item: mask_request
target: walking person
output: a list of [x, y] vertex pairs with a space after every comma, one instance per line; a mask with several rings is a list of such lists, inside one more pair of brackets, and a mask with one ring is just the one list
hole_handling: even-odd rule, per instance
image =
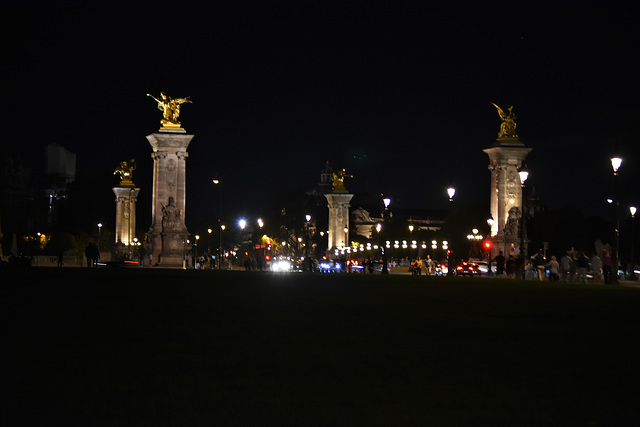
[[550, 269], [549, 270], [549, 277], [550, 281], [558, 281], [559, 279], [560, 266], [555, 256], [551, 256], [551, 260], [546, 264], [546, 268]]
[[610, 284], [612, 279], [612, 261], [611, 257], [607, 251], [603, 249], [601, 257], [603, 274], [604, 278], [604, 284]]
[[515, 260], [515, 270], [516, 278], [521, 279], [525, 279], [525, 261], [521, 254], [518, 254]]
[[540, 282], [544, 279], [545, 271], [545, 267], [544, 258], [540, 250], [536, 253], [532, 259], [532, 263], [535, 269], [533, 273], [537, 274], [537, 278]]
[[589, 260], [584, 253], [585, 252], [580, 251], [576, 260], [577, 272], [577, 283], [587, 283], [587, 277], [586, 277], [589, 265]]
[[423, 265], [422, 261], [420, 257], [419, 257], [414, 261], [413, 266], [413, 274], [416, 275], [421, 275], [422, 269], [422, 265]]
[[563, 281], [567, 282], [571, 282], [572, 281], [571, 270], [571, 265], [573, 261], [569, 253], [565, 252], [565, 254], [561, 257], [560, 264], [560, 269], [562, 276]]
[[[502, 251], [499, 251], [499, 254], [495, 257], [493, 261], [495, 262], [496, 266], [496, 275], [501, 277], [504, 273], [505, 263], [506, 259]], [[490, 274], [492, 272], [489, 272], [489, 276]]]
[[516, 274], [516, 259], [514, 259], [514, 257], [510, 255], [507, 261], [506, 262], [506, 273], [509, 278], [515, 278]]
[[602, 261], [600, 257], [598, 256], [597, 252], [594, 252], [592, 257], [590, 261], [591, 265], [591, 269], [593, 278], [593, 283], [600, 283], [602, 279]]
[[429, 254], [427, 254], [427, 257], [425, 261], [426, 275], [432, 275], [434, 272], [434, 264]]

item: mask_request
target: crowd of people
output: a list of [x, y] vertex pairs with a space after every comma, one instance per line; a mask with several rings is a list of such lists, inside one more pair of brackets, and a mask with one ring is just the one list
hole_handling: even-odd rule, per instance
[[515, 278], [534, 280], [544, 280], [557, 281], [562, 280], [569, 283], [603, 283], [607, 284], [611, 283], [613, 271], [611, 255], [604, 249], [600, 253], [594, 252], [590, 258], [582, 251], [577, 252], [573, 251], [568, 251], [558, 260], [554, 255], [547, 259], [539, 250], [526, 264], [520, 256], [505, 258], [501, 251], [493, 260], [496, 265], [496, 272], [498, 276], [504, 275]]

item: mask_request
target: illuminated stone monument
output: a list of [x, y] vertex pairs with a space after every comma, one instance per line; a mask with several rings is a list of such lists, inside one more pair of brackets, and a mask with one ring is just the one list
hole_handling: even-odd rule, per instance
[[112, 188], [116, 198], [116, 217], [115, 244], [121, 243], [126, 246], [132, 245], [136, 232], [136, 203], [140, 188], [136, 188], [132, 179], [133, 171], [135, 168], [135, 160], [121, 162], [119, 166], [113, 173], [120, 175], [120, 186]]
[[158, 102], [158, 108], [164, 113], [159, 132], [146, 136], [153, 150], [152, 157], [154, 161], [152, 201], [152, 220], [148, 235], [151, 246], [151, 265], [168, 266], [178, 267], [183, 265], [187, 248], [188, 231], [185, 222], [186, 188], [186, 168], [187, 148], [194, 136], [187, 134], [178, 121], [181, 103], [192, 102], [187, 98], [180, 98], [172, 99], [161, 93], [160, 98], [151, 97]]
[[532, 149], [527, 147], [520, 141], [516, 131], [515, 115], [511, 105], [505, 113], [497, 104], [493, 104], [496, 108], [502, 121], [497, 140], [492, 147], [483, 150], [490, 158], [491, 181], [490, 200], [490, 213], [494, 221], [491, 227], [491, 235], [494, 240], [491, 256], [494, 257], [502, 250], [505, 256], [515, 256], [521, 252], [521, 241], [525, 244], [524, 252], [526, 252], [526, 234], [522, 225], [523, 205], [523, 194], [518, 172], [526, 157]]
[[349, 214], [350, 202], [354, 194], [349, 194], [344, 185], [344, 179], [347, 177], [351, 178], [351, 175], [347, 175], [344, 169], [343, 170], [332, 173], [333, 188], [331, 193], [324, 194], [328, 201], [329, 214], [328, 245], [327, 251], [331, 252], [335, 250], [349, 245]]

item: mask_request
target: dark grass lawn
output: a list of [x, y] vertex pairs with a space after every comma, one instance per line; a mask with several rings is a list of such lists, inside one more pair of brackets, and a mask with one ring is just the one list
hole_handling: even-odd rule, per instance
[[404, 276], [329, 275], [127, 269], [33, 269], [21, 271], [17, 281], [4, 274], [1, 281], [3, 328], [2, 425], [49, 425], [84, 426], [145, 425], [206, 426], [251, 425], [403, 426], [414, 425], [457, 426], [640, 426], [640, 288], [573, 285], [470, 278], [453, 279]]

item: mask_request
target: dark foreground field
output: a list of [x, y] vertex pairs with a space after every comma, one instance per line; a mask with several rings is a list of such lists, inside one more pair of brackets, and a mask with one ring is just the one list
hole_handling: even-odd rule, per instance
[[35, 268], [21, 272], [17, 280], [2, 275], [2, 366], [1, 425], [118, 426], [122, 425], [177, 426], [271, 425], [384, 426], [430, 425], [439, 426], [614, 426], [640, 425], [640, 288], [571, 285], [468, 278], [458, 279], [395, 276], [321, 275], [165, 270], [96, 270]]

